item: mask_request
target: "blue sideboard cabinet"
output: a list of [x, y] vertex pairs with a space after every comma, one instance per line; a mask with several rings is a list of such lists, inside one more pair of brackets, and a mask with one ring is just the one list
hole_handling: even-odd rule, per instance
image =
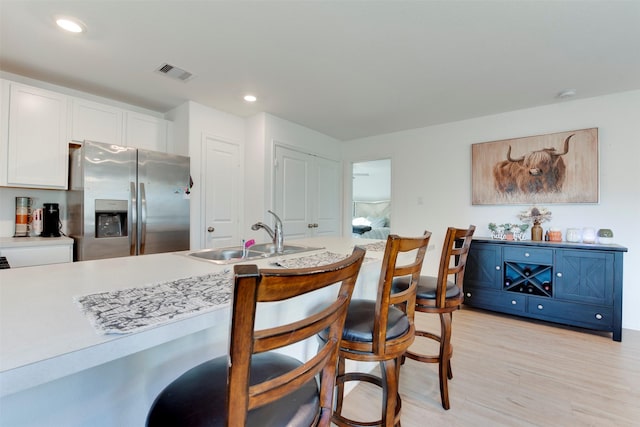
[[612, 332], [614, 341], [621, 341], [623, 270], [623, 255], [627, 248], [613, 244], [604, 245], [561, 242], [508, 241], [494, 240], [487, 238], [474, 238], [468, 257], [464, 280], [464, 305], [505, 313], [591, 329]]

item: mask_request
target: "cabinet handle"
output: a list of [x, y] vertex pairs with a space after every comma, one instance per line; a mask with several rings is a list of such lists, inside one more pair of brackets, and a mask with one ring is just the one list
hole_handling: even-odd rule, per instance
[[496, 266], [495, 268], [496, 270], [500, 270], [502, 268], [500, 266]]
[[211, 233], [215, 231], [215, 228], [213, 227], [208, 227], [207, 230], [210, 234]]
[[518, 304], [517, 303], [517, 301], [515, 300], [511, 300], [511, 304], [514, 305]]
[[595, 316], [595, 318], [598, 320], [602, 320], [603, 316], [602, 314], [598, 313]]
[[466, 297], [470, 298], [472, 294], [469, 292], [467, 292], [466, 295]]
[[560, 278], [562, 277], [562, 273], [560, 272], [559, 272], [555, 275]]
[[526, 257], [530, 257], [530, 253], [526, 252], [525, 252], [524, 256]]
[[309, 223], [307, 226], [309, 229], [314, 228], [313, 225], [314, 224]]
[[314, 223], [313, 226], [314, 228], [318, 228], [320, 226], [316, 223]]
[[539, 310], [543, 310], [544, 308], [542, 304], [538, 304], [537, 307]]

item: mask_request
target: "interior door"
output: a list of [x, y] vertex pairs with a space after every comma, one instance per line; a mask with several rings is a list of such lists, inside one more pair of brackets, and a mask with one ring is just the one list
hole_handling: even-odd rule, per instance
[[341, 189], [341, 175], [339, 162], [327, 159], [281, 146], [275, 146], [275, 211], [282, 219], [285, 238], [299, 238], [323, 235], [340, 235]]
[[203, 143], [203, 166], [204, 182], [203, 195], [204, 213], [203, 248], [215, 248], [241, 245], [240, 226], [241, 177], [240, 148], [237, 144], [205, 136]]
[[316, 156], [315, 160], [316, 178], [316, 188], [315, 207], [316, 217], [314, 221], [314, 235], [319, 236], [335, 236], [340, 234], [341, 210], [340, 196], [342, 187], [340, 162], [322, 158]]
[[283, 229], [285, 238], [302, 238], [307, 236], [310, 229], [308, 224], [313, 224], [308, 215], [310, 200], [309, 190], [310, 172], [312, 158], [310, 155], [281, 146], [275, 146], [275, 211], [283, 221]]

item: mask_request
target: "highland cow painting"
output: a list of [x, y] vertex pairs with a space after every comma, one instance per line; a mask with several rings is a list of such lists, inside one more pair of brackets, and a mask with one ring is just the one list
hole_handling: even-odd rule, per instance
[[587, 129], [505, 140], [472, 144], [472, 204], [477, 205], [506, 204], [567, 203], [597, 203], [599, 194], [598, 183], [598, 128]]

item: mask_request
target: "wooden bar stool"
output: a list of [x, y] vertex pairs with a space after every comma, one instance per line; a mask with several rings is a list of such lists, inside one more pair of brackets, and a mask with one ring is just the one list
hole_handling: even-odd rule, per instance
[[[332, 412], [338, 350], [348, 306], [365, 253], [364, 249], [356, 247], [351, 256], [340, 262], [325, 266], [290, 270], [278, 269], [259, 269], [254, 265], [235, 265], [229, 355], [210, 360], [189, 370], [166, 387], [155, 400], [147, 418], [147, 426], [330, 426]], [[260, 309], [259, 304], [287, 300], [310, 292], [319, 293], [336, 283], [336, 298], [326, 303], [321, 310], [295, 322], [258, 330], [255, 326], [256, 312]], [[272, 351], [313, 337], [322, 331], [328, 336], [316, 355], [306, 362]], [[316, 375], [320, 376], [320, 387], [317, 383]]]
[[[472, 225], [467, 229], [448, 228], [443, 246], [440, 262], [438, 276], [420, 276], [417, 290], [415, 312], [434, 313], [440, 315], [441, 330], [439, 335], [430, 331], [416, 330], [416, 337], [425, 337], [440, 342], [439, 355], [425, 355], [409, 350], [405, 353], [406, 357], [422, 362], [439, 364], [439, 377], [441, 400], [443, 408], [448, 410], [450, 406], [448, 392], [448, 380], [453, 378], [450, 361], [452, 354], [451, 337], [453, 312], [459, 309], [463, 301], [463, 279], [468, 253], [475, 227]], [[409, 288], [410, 284], [408, 278], [397, 278], [394, 283], [394, 290], [399, 291]], [[407, 315], [413, 315], [408, 309]], [[453, 275], [453, 282], [449, 279]]]
[[[415, 293], [420, 272], [431, 233], [426, 231], [422, 237], [409, 238], [392, 235], [388, 237], [378, 285], [377, 300], [352, 300], [349, 307], [339, 352], [336, 405], [332, 421], [339, 426], [384, 426], [388, 427], [400, 425], [400, 417], [401, 401], [399, 393], [399, 378], [401, 357], [414, 340], [413, 309], [415, 305]], [[375, 422], [362, 422], [349, 419], [342, 415], [344, 396], [344, 384], [349, 381], [363, 381], [382, 387], [382, 415], [380, 420]], [[381, 377], [361, 372], [345, 372], [345, 360], [365, 362], [379, 362], [381, 371]], [[391, 293], [393, 277], [410, 276], [410, 286], [398, 293]], [[323, 342], [327, 339], [324, 332], [319, 336]], [[396, 305], [403, 305], [407, 310], [398, 309]], [[406, 257], [399, 258], [404, 253]]]

